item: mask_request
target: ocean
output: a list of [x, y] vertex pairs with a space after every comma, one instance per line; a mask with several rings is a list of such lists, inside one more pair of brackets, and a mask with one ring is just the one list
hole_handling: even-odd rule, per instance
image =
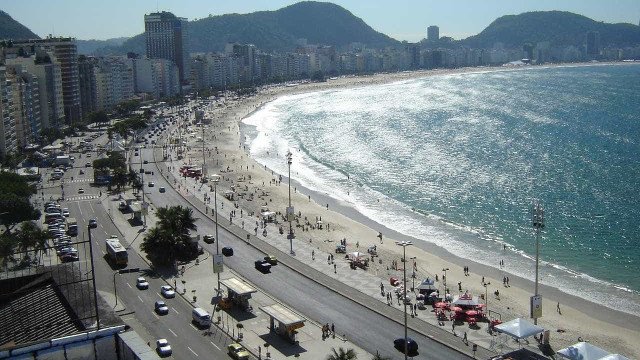
[[244, 120], [243, 130], [250, 153], [258, 162], [282, 174], [287, 174], [286, 152], [293, 152], [292, 177], [303, 185], [345, 202], [367, 217], [394, 230], [441, 247], [458, 256], [495, 267], [503, 258], [508, 272], [534, 280], [535, 239], [531, 218], [532, 201], [539, 198], [545, 210], [545, 227], [540, 236], [540, 282], [571, 294], [640, 316], [640, 276], [636, 273], [640, 260], [640, 64], [517, 68], [505, 71], [488, 70], [469, 73], [439, 75], [387, 84], [279, 97]]

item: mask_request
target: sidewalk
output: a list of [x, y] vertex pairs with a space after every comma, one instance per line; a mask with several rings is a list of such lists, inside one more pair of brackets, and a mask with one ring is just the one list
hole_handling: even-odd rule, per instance
[[[212, 316], [214, 322], [211, 330], [217, 327], [216, 331], [203, 331], [204, 336], [216, 336], [217, 331], [220, 330], [236, 341], [238, 337], [238, 324], [242, 324], [242, 338], [241, 342], [255, 357], [265, 359], [267, 352], [265, 344], [269, 344], [268, 350], [272, 359], [282, 359], [307, 354], [306, 358], [325, 358], [333, 347], [337, 348], [341, 347], [354, 349], [360, 358], [371, 358], [370, 354], [351, 343], [339, 337], [330, 337], [323, 339], [320, 325], [306, 318], [304, 327], [298, 329], [297, 344], [293, 345], [269, 330], [270, 317], [259, 309], [279, 302], [262, 291], [256, 286], [248, 282], [230, 269], [225, 267], [225, 272], [221, 274], [221, 280], [234, 277], [259, 291], [251, 297], [250, 303], [253, 308], [253, 313], [247, 312], [234, 307], [228, 310], [222, 310]], [[194, 307], [202, 307], [211, 313], [213, 308], [210, 301], [215, 294], [215, 280], [210, 265], [210, 254], [206, 253], [195, 262], [185, 265], [184, 274], [159, 274], [171, 286], [176, 285], [176, 292]], [[117, 210], [118, 201], [116, 196], [108, 196], [101, 199], [101, 203], [110, 215], [115, 225], [122, 234], [124, 239], [123, 244], [142, 254], [139, 249], [143, 237], [142, 226], [132, 227], [127, 220], [128, 214], [124, 214]], [[152, 228], [157, 220], [152, 210], [147, 217], [147, 225]], [[216, 321], [218, 316], [222, 317], [220, 323]], [[192, 300], [195, 294], [196, 301]]]

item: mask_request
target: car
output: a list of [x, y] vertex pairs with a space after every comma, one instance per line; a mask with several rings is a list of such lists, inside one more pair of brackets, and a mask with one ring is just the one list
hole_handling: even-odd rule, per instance
[[143, 290], [148, 289], [149, 285], [149, 284], [145, 278], [143, 277], [138, 277], [136, 281], [136, 287], [141, 290]]
[[270, 271], [272, 265], [263, 259], [259, 259], [254, 262], [254, 265], [257, 270], [263, 273], [271, 272]]
[[87, 153], [86, 156], [86, 157], [90, 158], [92, 156], [91, 153]]
[[118, 209], [121, 211], [123, 211], [127, 209], [127, 205], [125, 201], [121, 201], [118, 206]]
[[165, 193], [166, 190], [165, 187], [160, 187], [159, 190], [160, 193]]
[[149, 161], [145, 160], [144, 159], [143, 164], [148, 164], [148, 162]]
[[79, 175], [84, 175], [85, 174], [84, 170], [80, 169], [79, 171]]
[[170, 345], [166, 339], [158, 339], [156, 342], [156, 350], [160, 356], [169, 356], [172, 354], [172, 350]]
[[213, 235], [208, 234], [203, 236], [203, 241], [208, 244], [211, 244], [215, 242], [215, 239]]
[[395, 348], [402, 353], [404, 353], [405, 349], [405, 342], [407, 345], [407, 354], [410, 356], [416, 356], [418, 352], [418, 345], [414, 340], [410, 338], [406, 338], [406, 342], [404, 338], [398, 338], [394, 340], [394, 348]]
[[155, 308], [155, 312], [161, 315], [165, 315], [168, 314], [169, 310], [165, 302], [160, 300], [159, 300], [157, 301], [156, 301], [154, 306]]
[[88, 168], [92, 166], [90, 162], [86, 162], [85, 164], [85, 168], [86, 167]]
[[79, 188], [78, 191], [79, 194], [84, 194], [84, 192], [85, 192], [83, 188]]
[[237, 343], [233, 343], [228, 345], [227, 349], [229, 354], [233, 359], [240, 360], [244, 360], [249, 359], [250, 354], [249, 353], [243, 346]]
[[68, 247], [63, 247], [58, 250], [57, 252], [58, 256], [62, 257], [63, 256], [67, 254], [73, 254], [73, 253], [77, 254], [78, 250], [70, 246], [66, 246]]
[[155, 186], [154, 182], [148, 182], [148, 187], [154, 187]]
[[93, 219], [90, 219], [88, 224], [89, 226], [89, 228], [96, 228], [97, 226], [97, 220], [95, 218], [91, 218]]
[[233, 256], [234, 252], [233, 248], [229, 247], [223, 247], [222, 250], [222, 254], [227, 257]]
[[153, 172], [152, 171], [147, 169], [148, 170], [144, 170], [144, 173], [148, 175], [149, 175]]
[[272, 255], [268, 255], [264, 257], [264, 260], [270, 264], [270, 265], [274, 266], [278, 264], [278, 261], [276, 257]]
[[65, 217], [69, 217], [70, 215], [69, 209], [68, 208], [64, 208], [63, 210], [62, 208], [62, 215]]
[[79, 257], [77, 253], [68, 253], [61, 256], [60, 255], [60, 259], [63, 263], [70, 262], [74, 262], [79, 260]]
[[175, 297], [175, 293], [174, 289], [170, 286], [169, 285], [165, 285], [161, 287], [161, 293], [163, 297], [168, 298], [173, 298]]

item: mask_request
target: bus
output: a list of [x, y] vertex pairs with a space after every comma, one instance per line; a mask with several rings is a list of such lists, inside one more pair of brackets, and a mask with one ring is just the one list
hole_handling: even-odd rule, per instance
[[119, 241], [116, 237], [106, 239], [106, 248], [108, 256], [114, 264], [118, 265], [122, 265], [126, 266], [128, 262], [128, 254], [126, 249]]

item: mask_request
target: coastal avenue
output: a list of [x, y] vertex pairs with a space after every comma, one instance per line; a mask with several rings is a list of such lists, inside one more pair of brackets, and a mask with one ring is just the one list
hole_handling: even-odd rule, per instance
[[[231, 246], [236, 250], [234, 256], [225, 259], [226, 264], [242, 276], [293, 309], [320, 323], [334, 322], [338, 333], [346, 335], [347, 339], [371, 353], [379, 352], [395, 356], [398, 352], [393, 347], [393, 340], [403, 335], [404, 331], [401, 325], [339, 294], [284, 266], [265, 277], [253, 269], [253, 260], [265, 255], [220, 227], [220, 246]], [[124, 319], [136, 328], [136, 323], [143, 327], [151, 338], [167, 338], [176, 352], [183, 358], [197, 358], [196, 354], [216, 354], [218, 358], [226, 358], [224, 351], [225, 336], [215, 332], [211, 337], [202, 337], [200, 331], [191, 326], [189, 313], [193, 307], [180, 297], [168, 299], [167, 303], [171, 309], [169, 315], [158, 318], [153, 311], [153, 302], [161, 298], [157, 291], [165, 282], [143, 272], [149, 267], [139, 256], [130, 251], [128, 268], [139, 268], [150, 283], [149, 291], [140, 291], [135, 288], [136, 273], [116, 275], [118, 297], [126, 306]], [[102, 251], [94, 251], [98, 291], [113, 294], [113, 270], [102, 257], [104, 249], [100, 241], [113, 234], [121, 235], [110, 220], [109, 213], [118, 209], [104, 209], [96, 200], [86, 201], [72, 201], [67, 203], [71, 213], [75, 215], [82, 229], [86, 229], [87, 221], [94, 216], [98, 221], [98, 228], [92, 231], [95, 246]], [[155, 163], [151, 149], [142, 149], [140, 154], [149, 164], [145, 167], [154, 169], [154, 175], [145, 175], [145, 182], [155, 182], [155, 188], [145, 188], [147, 199], [156, 207], [175, 205], [191, 206], [160, 174], [160, 168]], [[467, 359], [468, 357], [411, 330], [408, 335], [420, 344], [420, 355], [414, 359]], [[195, 211], [199, 234], [214, 233], [214, 222]], [[90, 188], [86, 182], [72, 182], [64, 185], [68, 198], [84, 185], [87, 193], [97, 195], [99, 188]], [[215, 252], [213, 245], [201, 244], [211, 253]], [[166, 187], [166, 193], [158, 193], [159, 187]], [[91, 177], [88, 170], [85, 178]], [[186, 334], [201, 335], [197, 336], [185, 336]]]

